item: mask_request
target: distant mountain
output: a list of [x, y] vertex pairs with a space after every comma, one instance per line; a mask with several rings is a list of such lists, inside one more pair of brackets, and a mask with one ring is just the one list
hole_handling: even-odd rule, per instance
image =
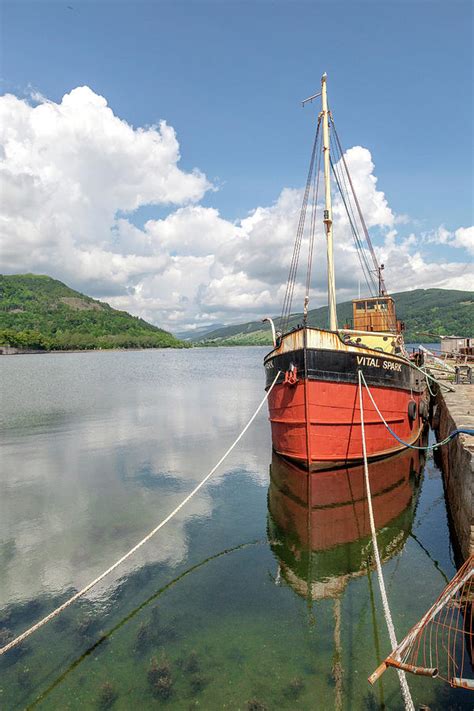
[[[434, 342], [433, 334], [445, 335], [474, 336], [474, 292], [469, 291], [434, 289], [420, 289], [392, 294], [396, 304], [397, 318], [406, 323], [405, 342]], [[192, 340], [203, 345], [271, 345], [271, 330], [268, 324], [263, 325], [260, 320], [218, 328]], [[308, 311], [308, 325], [320, 328], [328, 328], [327, 306]], [[337, 304], [338, 324], [343, 325], [352, 319], [352, 301]], [[290, 328], [302, 322], [303, 313], [293, 314], [289, 322]]]
[[194, 329], [189, 329], [182, 331], [177, 331], [173, 333], [178, 338], [187, 341], [193, 341], [200, 340], [206, 336], [209, 333], [217, 329], [225, 327], [225, 324], [217, 323], [210, 326], [204, 326], [198, 327]]
[[29, 274], [16, 275], [0, 275], [0, 344], [26, 349], [55, 350], [167, 347], [182, 347], [186, 345], [171, 334], [123, 311], [115, 310], [107, 304], [85, 295], [48, 276]]

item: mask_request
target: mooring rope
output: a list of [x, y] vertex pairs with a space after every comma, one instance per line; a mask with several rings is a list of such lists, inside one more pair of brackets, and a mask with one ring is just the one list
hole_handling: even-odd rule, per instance
[[94, 587], [132, 555], [157, 533], [162, 527], [172, 519], [205, 484], [232, 451], [253, 422], [263, 406], [276, 383], [281, 371], [278, 371], [271, 385], [255, 411], [247, 423], [238, 436], [213, 468], [181, 502], [181, 503], [139, 542], [106, 570], [67, 600], [35, 624], [0, 649], [0, 656], [4, 654], [22, 642], [32, 634], [53, 619], [68, 607]]
[[[396, 648], [398, 644], [392, 619], [385, 587], [376, 533], [371, 494], [365, 434], [363, 403], [363, 394], [362, 383], [363, 375], [361, 370], [358, 371], [359, 385], [359, 396], [361, 427], [361, 433], [364, 464], [364, 472], [368, 506], [370, 526], [378, 579], [384, 614], [392, 648]], [[404, 671], [398, 670], [398, 674], [403, 698], [406, 711], [415, 711], [415, 709], [405, 675]]]
[[410, 367], [414, 368], [420, 372], [426, 377], [427, 381], [427, 385], [431, 395], [434, 396], [435, 394], [431, 389], [428, 381], [431, 380], [439, 386], [437, 387], [443, 387], [449, 392], [455, 392], [454, 388], [441, 381], [437, 379], [432, 375], [425, 369], [418, 366], [412, 361], [404, 356], [398, 353], [398, 357], [405, 361]]
[[359, 370], [359, 381], [361, 378], [371, 401], [382, 422], [393, 437], [400, 443], [408, 448], [425, 451], [436, 449], [446, 444], [460, 434], [465, 434], [470, 436], [474, 436], [474, 429], [463, 427], [455, 429], [444, 439], [432, 445], [420, 446], [407, 443], [398, 436], [386, 421], [376, 403], [368, 386], [363, 373]]

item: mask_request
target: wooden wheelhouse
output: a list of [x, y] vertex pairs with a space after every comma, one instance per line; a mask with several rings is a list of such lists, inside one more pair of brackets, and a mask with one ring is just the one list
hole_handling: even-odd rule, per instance
[[396, 319], [395, 305], [392, 297], [386, 295], [374, 297], [353, 300], [353, 329], [357, 331], [376, 332], [389, 332], [394, 333], [403, 331], [403, 323]]

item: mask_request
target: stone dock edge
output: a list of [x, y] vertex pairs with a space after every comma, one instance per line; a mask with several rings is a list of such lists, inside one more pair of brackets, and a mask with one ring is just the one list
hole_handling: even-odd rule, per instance
[[[467, 435], [459, 435], [447, 444], [437, 449], [435, 458], [442, 471], [445, 491], [450, 519], [458, 549], [457, 553], [464, 560], [474, 553], [474, 502], [473, 497], [474, 471], [473, 467], [474, 437]], [[453, 430], [461, 428], [474, 428], [474, 384], [463, 384], [455, 386], [455, 392], [443, 392], [439, 387], [433, 403], [432, 425], [438, 441], [444, 440]]]

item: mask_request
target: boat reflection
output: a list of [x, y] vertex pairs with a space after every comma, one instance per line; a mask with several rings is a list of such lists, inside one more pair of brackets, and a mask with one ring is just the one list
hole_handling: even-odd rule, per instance
[[[268, 535], [271, 548], [279, 563], [279, 574], [299, 595], [314, 600], [339, 597], [351, 578], [367, 574], [368, 569], [374, 567], [363, 465], [317, 472], [311, 474], [273, 453], [270, 469], [270, 485], [268, 493]], [[382, 563], [401, 551], [411, 530], [424, 461], [417, 450], [406, 449], [399, 454], [372, 462], [369, 466], [373, 508]]]

